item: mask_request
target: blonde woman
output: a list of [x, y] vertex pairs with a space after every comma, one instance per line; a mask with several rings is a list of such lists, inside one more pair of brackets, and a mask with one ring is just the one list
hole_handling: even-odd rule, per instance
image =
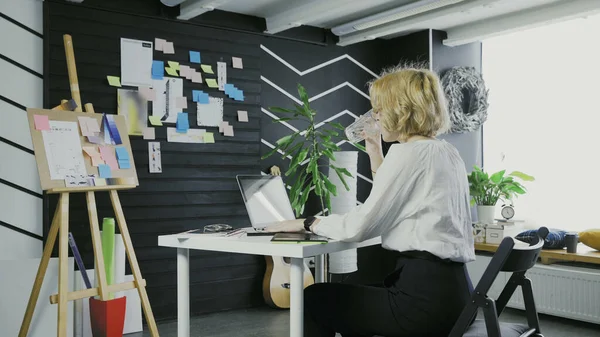
[[[379, 236], [385, 249], [397, 252], [396, 270], [386, 277], [381, 287], [327, 283], [315, 284], [305, 289], [305, 337], [334, 337], [337, 332], [345, 336], [387, 336], [426, 337], [447, 336], [469, 298], [471, 285], [463, 265], [475, 259], [472, 235], [467, 174], [464, 163], [455, 147], [435, 137], [449, 128], [449, 119], [444, 96], [438, 77], [431, 71], [420, 69], [401, 69], [388, 72], [371, 84], [370, 94], [374, 115], [380, 126], [381, 136], [365, 140], [375, 183], [366, 202], [346, 214], [286, 221], [270, 227], [270, 231], [300, 231], [305, 229], [333, 239], [356, 242]], [[384, 160], [380, 138], [387, 142], [401, 142], [391, 146]]]

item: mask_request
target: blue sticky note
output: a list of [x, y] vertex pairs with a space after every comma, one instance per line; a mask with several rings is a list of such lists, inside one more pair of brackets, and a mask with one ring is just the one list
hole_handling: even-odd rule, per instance
[[129, 155], [125, 147], [115, 147], [116, 152], [116, 156], [119, 161], [125, 160], [129, 161]]
[[98, 167], [100, 178], [112, 178], [112, 174], [111, 171], [110, 166], [109, 166], [105, 164], [100, 164]]
[[120, 170], [121, 169], [127, 169], [131, 168], [130, 161], [128, 160], [119, 160], [118, 162]]
[[194, 102], [198, 102], [199, 98], [198, 99], [199, 95], [203, 92], [199, 90], [193, 90], [192, 92], [193, 100]]
[[206, 93], [201, 93], [198, 97], [198, 103], [203, 104], [209, 104], [209, 95]]
[[189, 124], [188, 113], [179, 112], [177, 116], [176, 129], [177, 132], [182, 133], [186, 133], [189, 128]]
[[190, 62], [200, 64], [201, 62], [201, 57], [200, 52], [196, 51], [189, 51]]
[[235, 87], [231, 84], [228, 83], [224, 85], [224, 91], [228, 96], [231, 95], [231, 92], [234, 88]]
[[152, 64], [152, 69], [151, 76], [152, 74], [152, 79], [162, 80], [164, 77], [164, 61], [160, 61], [154, 60]]
[[244, 99], [243, 91], [238, 89], [235, 94], [234, 99], [237, 101], [243, 101]]

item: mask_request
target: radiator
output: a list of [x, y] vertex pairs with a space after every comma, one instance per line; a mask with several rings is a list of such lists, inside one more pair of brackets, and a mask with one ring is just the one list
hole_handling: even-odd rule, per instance
[[[556, 316], [593, 323], [600, 324], [600, 268], [583, 268], [567, 266], [547, 265], [538, 264], [525, 274], [532, 280], [535, 301], [538, 312]], [[476, 261], [468, 264], [468, 269], [474, 285], [478, 282], [492, 257], [478, 255]], [[497, 298], [510, 277], [510, 273], [501, 273], [492, 287], [488, 295], [492, 298]], [[508, 307], [524, 309], [524, 304], [520, 286], [508, 303]]]

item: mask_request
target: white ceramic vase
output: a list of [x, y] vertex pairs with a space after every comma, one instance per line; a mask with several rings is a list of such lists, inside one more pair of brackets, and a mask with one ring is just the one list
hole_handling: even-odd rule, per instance
[[488, 224], [492, 224], [494, 223], [495, 213], [495, 206], [481, 205], [477, 205], [477, 209], [478, 223], [486, 225]]
[[[346, 169], [352, 174], [352, 178], [345, 176], [345, 180], [349, 187], [349, 190], [347, 190], [333, 169], [330, 169], [328, 177], [332, 183], [336, 186], [337, 192], [337, 196], [331, 196], [331, 214], [345, 214], [356, 206], [357, 196], [357, 171], [358, 151], [341, 151], [334, 153], [336, 160], [331, 162], [332, 165]], [[329, 254], [329, 273], [336, 274], [344, 274], [353, 272], [358, 270], [357, 263], [357, 249], [350, 250]]]

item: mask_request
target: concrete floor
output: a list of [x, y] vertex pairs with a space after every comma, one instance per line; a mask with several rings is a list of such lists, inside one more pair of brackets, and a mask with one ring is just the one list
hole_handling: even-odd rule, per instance
[[[288, 311], [276, 310], [264, 307], [223, 312], [195, 317], [191, 319], [191, 337], [282, 337], [289, 336], [289, 320]], [[600, 325], [595, 325], [548, 316], [540, 315], [542, 333], [546, 337], [600, 337]], [[169, 322], [160, 322], [158, 326], [161, 337], [177, 337], [177, 321]], [[525, 323], [526, 319], [523, 312], [511, 309], [507, 309], [501, 317], [503, 321]], [[126, 337], [151, 337], [147, 331], [143, 333], [130, 334]]]

